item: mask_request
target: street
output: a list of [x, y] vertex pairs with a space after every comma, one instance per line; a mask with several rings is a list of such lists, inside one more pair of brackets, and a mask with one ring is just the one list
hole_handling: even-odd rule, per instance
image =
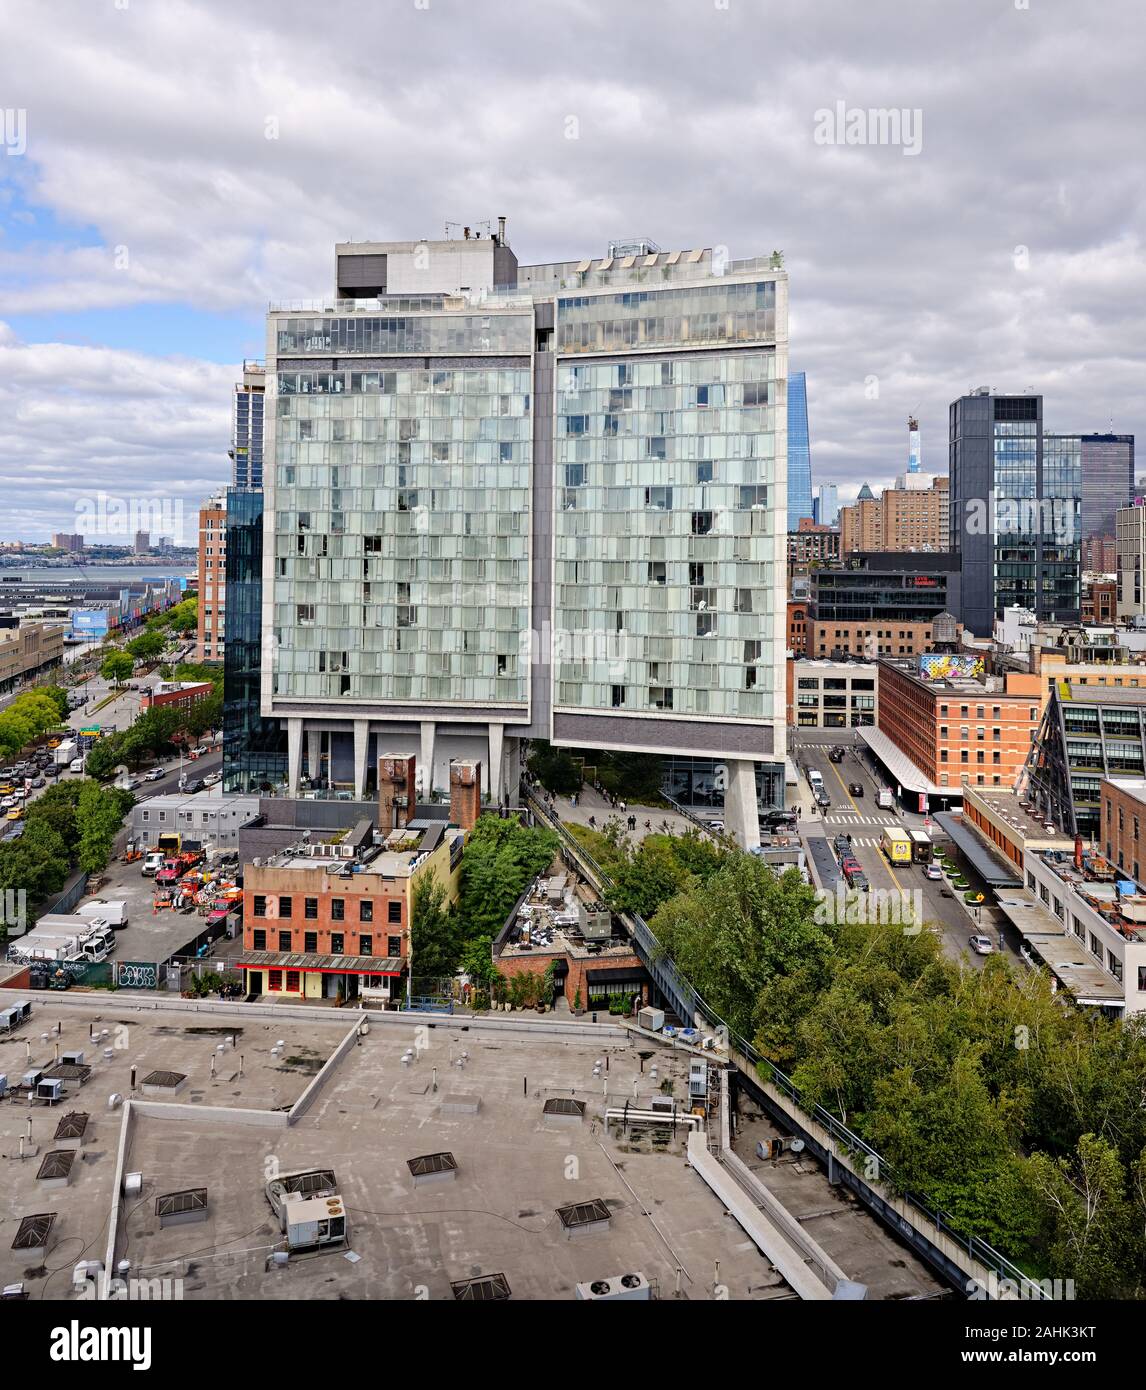
[[[943, 881], [926, 879], [922, 864], [891, 865], [879, 847], [882, 829], [892, 825], [909, 831], [923, 829], [943, 842], [946, 838], [933, 821], [929, 829], [922, 814], [880, 808], [875, 799], [882, 783], [852, 742], [851, 731], [815, 731], [809, 738], [800, 730], [789, 751], [801, 774], [794, 800], [800, 807], [799, 827], [817, 880], [824, 889], [833, 890], [840, 874], [831, 842], [839, 835], [852, 835], [852, 850], [874, 890], [922, 895], [925, 921], [938, 927], [944, 950], [952, 959], [963, 959], [981, 969], [986, 958], [969, 951], [968, 937], [982, 930], [998, 950], [999, 939], [990, 908], [968, 911], [958, 896], [951, 896]], [[806, 776], [807, 768], [817, 768], [833, 805], [821, 812], [813, 802]], [[834, 764], [827, 755], [833, 746], [845, 747], [843, 762]], [[862, 797], [852, 795], [847, 787], [856, 782], [865, 789]], [[1005, 945], [1005, 952], [1018, 962], [1018, 955]]]

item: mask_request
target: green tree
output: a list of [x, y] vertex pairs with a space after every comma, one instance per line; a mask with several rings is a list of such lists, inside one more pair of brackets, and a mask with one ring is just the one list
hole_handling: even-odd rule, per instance
[[571, 795], [580, 788], [582, 781], [581, 770], [567, 749], [555, 748], [545, 740], [533, 740], [526, 763], [530, 773], [537, 778], [543, 787], [559, 795]]
[[145, 631], [125, 644], [125, 651], [137, 660], [146, 662], [151, 661], [158, 657], [164, 650], [166, 643], [162, 633], [154, 631]]
[[410, 937], [412, 978], [422, 980], [452, 975], [456, 970], [461, 948], [457, 919], [447, 904], [445, 889], [434, 873], [422, 875], [414, 890]]
[[476, 982], [488, 988], [495, 982], [499, 975], [492, 958], [492, 937], [482, 936], [466, 942], [462, 948], [459, 963], [459, 969], [470, 976]]
[[535, 877], [549, 867], [559, 850], [560, 842], [555, 832], [542, 828], [527, 828], [516, 815], [505, 818], [482, 815], [468, 838], [463, 855], [461, 877], [461, 907], [462, 937], [467, 940], [483, 936], [497, 937], [517, 900]]
[[100, 675], [106, 680], [113, 682], [117, 687], [131, 675], [134, 665], [132, 657], [123, 652], [116, 651], [108, 654], [103, 660], [100, 667]]
[[1045, 1204], [1049, 1262], [1051, 1270], [1068, 1270], [1075, 1281], [1077, 1296], [1086, 1299], [1120, 1299], [1142, 1297], [1142, 1221], [1136, 1217], [1126, 1194], [1126, 1173], [1113, 1144], [1093, 1134], [1084, 1134], [1072, 1155], [1054, 1159], [1040, 1152], [1032, 1155], [1026, 1170], [1029, 1180]]

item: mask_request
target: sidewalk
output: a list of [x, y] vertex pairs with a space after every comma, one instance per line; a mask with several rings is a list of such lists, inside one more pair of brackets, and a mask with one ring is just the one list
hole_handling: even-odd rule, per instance
[[[617, 821], [623, 835], [636, 844], [648, 834], [669, 833], [679, 836], [697, 827], [680, 814], [662, 807], [653, 807], [627, 801], [624, 814], [617, 806], [615, 810], [606, 798], [588, 785], [577, 795], [577, 805], [573, 806], [570, 798], [558, 795], [552, 805], [559, 820], [566, 825], [573, 823], [588, 826], [590, 819], [594, 819], [596, 831], [602, 831], [610, 819]], [[629, 815], [636, 817], [636, 828], [632, 832], [628, 828]], [[651, 828], [646, 829], [646, 820]]]

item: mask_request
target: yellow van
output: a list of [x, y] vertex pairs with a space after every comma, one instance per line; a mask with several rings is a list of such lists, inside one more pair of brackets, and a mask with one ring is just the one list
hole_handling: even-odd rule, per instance
[[912, 840], [906, 831], [897, 827], [888, 827], [883, 830], [880, 839], [880, 848], [890, 863], [895, 864], [910, 864], [912, 860]]

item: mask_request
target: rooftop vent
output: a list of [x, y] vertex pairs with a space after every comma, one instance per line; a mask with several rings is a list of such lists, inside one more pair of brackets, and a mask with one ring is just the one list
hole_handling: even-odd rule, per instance
[[546, 1100], [543, 1106], [543, 1115], [575, 1118], [579, 1120], [584, 1117], [586, 1107], [583, 1101], [567, 1097], [553, 1097]]
[[156, 1198], [155, 1213], [159, 1219], [161, 1228], [171, 1225], [188, 1224], [207, 1220], [208, 1211], [208, 1190], [205, 1188], [184, 1190], [162, 1195]]
[[56, 1141], [67, 1140], [82, 1140], [85, 1135], [90, 1116], [86, 1113], [80, 1112], [71, 1112], [63, 1117], [58, 1123], [54, 1137]]
[[566, 1234], [608, 1226], [611, 1219], [610, 1210], [603, 1199], [596, 1198], [587, 1202], [575, 1203], [557, 1209], [556, 1213]]
[[451, 1287], [456, 1301], [507, 1301], [510, 1297], [510, 1286], [503, 1272], [452, 1282]]
[[23, 1217], [11, 1246], [14, 1251], [29, 1251], [45, 1248], [56, 1219], [56, 1213], [41, 1213]]
[[37, 1180], [65, 1186], [70, 1179], [70, 1172], [76, 1156], [73, 1150], [52, 1150], [45, 1155], [37, 1173]]
[[407, 1160], [407, 1165], [414, 1180], [415, 1186], [435, 1181], [450, 1181], [456, 1177], [457, 1163], [451, 1152], [445, 1151], [420, 1156]]

